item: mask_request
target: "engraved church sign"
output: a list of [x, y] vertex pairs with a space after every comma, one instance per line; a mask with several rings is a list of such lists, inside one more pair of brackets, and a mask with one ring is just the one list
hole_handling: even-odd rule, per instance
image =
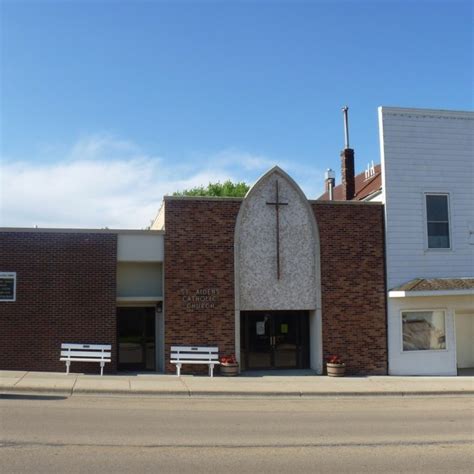
[[180, 289], [179, 294], [184, 308], [190, 310], [195, 310], [214, 309], [219, 302], [219, 289], [214, 287], [212, 288], [198, 288], [193, 290], [187, 289]]

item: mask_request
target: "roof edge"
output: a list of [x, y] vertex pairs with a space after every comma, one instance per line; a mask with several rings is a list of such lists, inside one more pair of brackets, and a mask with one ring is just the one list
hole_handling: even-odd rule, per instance
[[377, 206], [381, 206], [385, 205], [382, 202], [376, 201], [350, 200], [351, 201], [335, 200], [327, 200], [318, 199], [314, 200], [308, 200], [309, 204], [328, 205], [354, 205]]
[[164, 235], [165, 231], [146, 229], [101, 229], [79, 228], [39, 228], [17, 227], [0, 227], [0, 233], [78, 233], [113, 234], [132, 234], [155, 235]]
[[414, 291], [401, 291], [393, 290], [389, 291], [389, 297], [392, 298], [417, 297], [425, 297], [438, 296], [436, 297], [445, 296], [469, 296], [474, 295], [474, 289], [460, 289], [456, 290], [436, 290]]
[[225, 196], [221, 197], [213, 196], [164, 196], [163, 200], [164, 202], [169, 201], [194, 201], [192, 200], [199, 201], [233, 201], [242, 202], [244, 198], [242, 197], [231, 197]]
[[393, 115], [416, 116], [425, 117], [427, 116], [435, 118], [454, 118], [459, 119], [474, 120], [474, 111], [453, 110], [443, 109], [434, 109], [412, 108], [384, 106], [379, 106], [377, 109], [383, 113]]

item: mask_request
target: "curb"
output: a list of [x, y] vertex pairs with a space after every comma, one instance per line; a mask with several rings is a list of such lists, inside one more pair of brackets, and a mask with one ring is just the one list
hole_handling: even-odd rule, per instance
[[36, 388], [22, 387], [5, 387], [0, 390], [0, 399], [5, 395], [48, 395], [46, 394], [66, 396], [68, 397], [75, 396], [91, 396], [98, 397], [102, 396], [139, 397], [155, 397], [164, 398], [168, 397], [191, 398], [203, 397], [208, 398], [213, 398], [236, 397], [240, 398], [253, 397], [259, 397], [280, 398], [284, 397], [295, 398], [322, 398], [335, 397], [339, 398], [350, 397], [408, 397], [413, 396], [417, 397], [424, 396], [474, 396], [474, 390], [457, 390], [415, 391], [404, 391], [342, 392], [333, 391], [321, 392], [312, 392], [290, 391], [286, 392], [244, 391], [212, 391], [202, 390], [193, 392], [189, 390], [177, 391], [163, 391], [141, 390], [134, 391], [126, 390], [65, 389], [55, 387], [51, 388], [43, 387]]

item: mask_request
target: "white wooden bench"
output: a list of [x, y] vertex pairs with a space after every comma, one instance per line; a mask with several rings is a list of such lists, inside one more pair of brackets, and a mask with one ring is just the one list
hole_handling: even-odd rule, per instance
[[177, 372], [176, 375], [180, 377], [182, 364], [204, 364], [208, 365], [209, 371], [209, 376], [213, 377], [214, 365], [220, 365], [218, 351], [218, 347], [179, 346], [171, 346], [171, 353], [170, 362], [176, 365]]
[[100, 362], [100, 375], [102, 376], [105, 363], [111, 363], [111, 345], [97, 344], [85, 344], [63, 343], [61, 345], [61, 354], [60, 361], [65, 361], [66, 365], [66, 374], [69, 374], [69, 370], [71, 362]]

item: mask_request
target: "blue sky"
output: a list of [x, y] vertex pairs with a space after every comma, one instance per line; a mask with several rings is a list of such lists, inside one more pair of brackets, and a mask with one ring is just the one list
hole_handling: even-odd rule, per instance
[[377, 105], [472, 110], [473, 55], [471, 2], [458, 1], [265, 1], [1, 1], [1, 180], [0, 226], [145, 227], [157, 211], [163, 194], [197, 184], [228, 178], [252, 182], [275, 163], [283, 167], [298, 181], [310, 199], [321, 194], [324, 169], [331, 167], [339, 171], [339, 155], [343, 142], [341, 106], [349, 104], [351, 145], [356, 151], [356, 168], [362, 171], [370, 160], [379, 161]]

